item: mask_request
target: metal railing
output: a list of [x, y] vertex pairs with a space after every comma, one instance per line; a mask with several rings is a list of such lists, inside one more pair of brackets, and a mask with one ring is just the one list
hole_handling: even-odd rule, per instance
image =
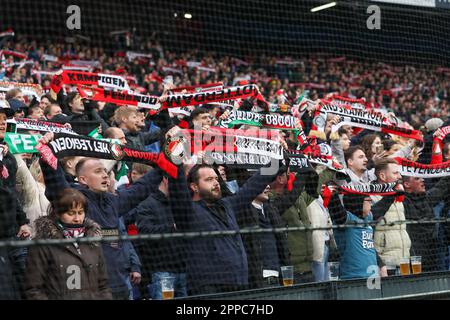
[[236, 292], [195, 296], [188, 297], [188, 299], [213, 300], [283, 300], [396, 300], [419, 299], [450, 299], [450, 271], [448, 272], [437, 272], [425, 273], [417, 275], [401, 276], [393, 276], [380, 279], [380, 284], [379, 288], [370, 289], [367, 284], [367, 279], [342, 280], [316, 283], [302, 284], [289, 287], [281, 287], [266, 289], [248, 290]]

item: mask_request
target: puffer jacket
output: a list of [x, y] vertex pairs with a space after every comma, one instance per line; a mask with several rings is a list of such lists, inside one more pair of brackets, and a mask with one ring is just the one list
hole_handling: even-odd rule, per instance
[[[374, 235], [374, 243], [377, 251], [384, 263], [392, 265], [400, 266], [400, 258], [410, 258], [411, 240], [406, 228], [406, 223], [390, 225], [389, 224], [395, 221], [405, 221], [405, 211], [403, 202], [393, 202], [376, 227]], [[372, 200], [376, 203], [383, 198], [380, 196], [372, 196]]]

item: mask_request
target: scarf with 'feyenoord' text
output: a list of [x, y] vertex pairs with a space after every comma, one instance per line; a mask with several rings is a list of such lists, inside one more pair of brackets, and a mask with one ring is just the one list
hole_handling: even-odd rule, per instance
[[450, 161], [434, 164], [424, 164], [411, 161], [407, 159], [397, 157], [395, 159], [400, 166], [400, 174], [404, 176], [408, 176], [424, 178], [436, 178], [441, 177], [450, 176]]
[[208, 92], [184, 93], [169, 95], [164, 97], [164, 101], [160, 102], [160, 97], [143, 95], [125, 92], [118, 92], [102, 89], [104, 88], [91, 88], [78, 86], [78, 90], [81, 96], [92, 100], [113, 103], [120, 105], [131, 105], [143, 108], [150, 109], [151, 113], [157, 113], [168, 108], [177, 108], [189, 106], [194, 106], [216, 102], [222, 102], [228, 100], [244, 99], [252, 97], [262, 102], [267, 104], [256, 85], [251, 84], [247, 85], [230, 87]]

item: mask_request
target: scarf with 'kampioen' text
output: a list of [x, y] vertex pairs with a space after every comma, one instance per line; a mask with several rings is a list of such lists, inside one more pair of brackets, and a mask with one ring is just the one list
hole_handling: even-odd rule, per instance
[[51, 89], [56, 93], [58, 93], [62, 87], [63, 84], [72, 85], [92, 85], [104, 87], [113, 89], [122, 90], [130, 90], [129, 86], [127, 82], [123, 77], [115, 75], [88, 72], [80, 71], [69, 70], [65, 70], [59, 75], [55, 75], [52, 79], [51, 85]]
[[337, 186], [331, 185], [323, 185], [322, 188], [321, 194], [324, 202], [324, 206], [327, 207], [331, 199], [333, 190], [338, 192], [338, 193], [346, 195], [351, 194], [370, 196], [378, 195], [379, 196], [397, 196], [399, 199], [399, 201], [403, 201], [403, 197], [404, 191], [402, 185], [396, 182], [392, 183], [374, 184], [350, 185]]
[[332, 132], [336, 132], [341, 127], [345, 125], [391, 134], [397, 135], [416, 140], [423, 141], [421, 131], [397, 127], [395, 118], [391, 116], [391, 119], [377, 112], [352, 108], [349, 106], [332, 104], [326, 101], [319, 102], [313, 121], [313, 128], [323, 132], [326, 124], [328, 114], [338, 115], [340, 118], [338, 123], [332, 126]]
[[397, 195], [403, 191], [400, 184], [395, 182], [393, 183], [372, 184], [352, 185], [347, 185], [339, 186], [338, 189], [341, 194], [356, 194], [365, 195], [372, 196], [370, 195], [388, 196]]

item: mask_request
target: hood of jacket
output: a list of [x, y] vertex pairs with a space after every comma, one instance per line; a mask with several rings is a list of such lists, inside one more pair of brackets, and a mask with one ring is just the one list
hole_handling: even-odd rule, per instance
[[[45, 216], [38, 218], [35, 222], [35, 239], [64, 239], [64, 236], [62, 232], [51, 218]], [[99, 225], [95, 222], [89, 218], [85, 218], [84, 224], [86, 229], [85, 236], [88, 237], [101, 237], [101, 229]]]

